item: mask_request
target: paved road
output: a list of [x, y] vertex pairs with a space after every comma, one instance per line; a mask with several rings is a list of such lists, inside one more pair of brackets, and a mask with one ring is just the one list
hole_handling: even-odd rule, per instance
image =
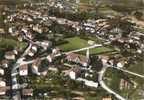
[[95, 45], [83, 48], [75, 50], [74, 50], [67, 52], [62, 53], [64, 54], [68, 54], [78, 52], [83, 51], [94, 48], [98, 47], [102, 47], [102, 45], [100, 44], [95, 44]]
[[[99, 72], [99, 76], [98, 80], [100, 84], [105, 90], [114, 95], [116, 96], [114, 97], [116, 97], [120, 100], [127, 100], [112, 90], [104, 83], [103, 78], [105, 72], [108, 67], [111, 67], [109, 66], [107, 67], [103, 67], [101, 71]], [[19, 68], [20, 65], [29, 64], [33, 63], [35, 60], [27, 61], [22, 61], [24, 60], [22, 57], [18, 59], [17, 62], [14, 67], [12, 73], [13, 78], [12, 81], [13, 79], [15, 83], [17, 83], [16, 76], [17, 74], [16, 69]], [[88, 49], [97, 48], [95, 47], [100, 47], [103, 45], [99, 44], [95, 44], [95, 45], [79, 49], [66, 52], [61, 53], [53, 56], [56, 57], [66, 54], [68, 54], [76, 52], [84, 51]], [[142, 75], [136, 74], [136, 73], [121, 69], [117, 68], [115, 68], [124, 72], [128, 72], [126, 73], [132, 74], [138, 76], [142, 78], [144, 78], [144, 76]], [[24, 55], [30, 50], [30, 46], [31, 46], [30, 44], [29, 47], [25, 50]], [[48, 59], [46, 58], [48, 57], [44, 57], [40, 58], [40, 60]], [[17, 97], [19, 97], [18, 95]]]
[[22, 55], [21, 58], [28, 54], [28, 53], [32, 46], [32, 43], [29, 43], [29, 45]]
[[107, 67], [103, 67], [101, 71], [100, 70], [98, 80], [100, 84], [102, 87], [103, 88], [110, 93], [114, 95], [116, 96], [114, 97], [116, 97], [120, 100], [127, 100], [112, 90], [107, 86], [103, 80], [104, 74], [105, 73], [107, 68], [116, 68], [116, 69], [127, 73], [130, 74], [137, 76], [141, 78], [144, 78], [144, 75], [141, 75], [130, 71], [119, 68], [111, 66], [112, 65], [107, 65]]
[[[114, 95], [120, 100], [127, 100], [112, 90], [108, 87], [106, 85], [103, 80], [103, 77], [105, 72], [108, 67], [103, 67], [103, 69], [99, 72], [99, 76], [98, 80], [100, 84], [105, 90]], [[22, 61], [25, 59], [21, 58], [19, 59], [18, 59], [16, 64], [14, 68], [13, 69], [13, 73], [12, 74], [14, 75], [11, 75], [15, 78], [17, 74], [16, 75], [17, 72], [16, 71], [17, 67], [18, 69], [20, 65], [29, 64], [33, 63], [35, 60], [27, 61]], [[60, 56], [66, 54], [77, 52], [84, 51], [88, 49], [97, 48], [95, 47], [100, 47], [103, 45], [99, 44], [95, 44], [95, 45], [83, 48], [79, 49], [66, 52], [59, 54], [53, 56], [55, 57]], [[44, 57], [40, 58], [40, 60], [48, 59], [46, 58], [48, 57]], [[28, 49], [24, 52], [27, 53], [25, 52], [30, 51]], [[15, 81], [17, 84], [16, 78]]]
[[[109, 66], [106, 67], [103, 67], [101, 71], [99, 72], [99, 76], [98, 80], [100, 84], [105, 90], [114, 95], [116, 96], [114, 97], [116, 97], [120, 100], [127, 100], [112, 90], [104, 83], [103, 78], [105, 72], [108, 67], [111, 67]], [[22, 57], [18, 59], [16, 65], [15, 63], [15, 68], [14, 66], [12, 73], [13, 71], [12, 75], [15, 82], [16, 84], [17, 82], [16, 78], [15, 78], [17, 74], [16, 69], [19, 68], [20, 65], [29, 64], [33, 63], [35, 60], [27, 61], [22, 61], [24, 60]], [[66, 52], [61, 53], [53, 56], [56, 57], [66, 54], [68, 54], [76, 52], [84, 51], [88, 49], [97, 48], [95, 47], [100, 47], [103, 45], [99, 44], [95, 44], [95, 45], [79, 49]], [[117, 68], [115, 68], [124, 72], [126, 72], [130, 74], [132, 74], [138, 76], [142, 78], [144, 78], [144, 76], [142, 75], [136, 74], [136, 73], [121, 69]], [[29, 47], [25, 50], [24, 54], [30, 50], [30, 46], [31, 46], [30, 44]], [[48, 57], [44, 57], [40, 58], [40, 60], [48, 59], [46, 58]]]
[[[94, 48], [98, 47], [102, 47], [102, 45], [100, 44], [94, 44], [96, 45], [86, 47], [84, 48], [79, 49], [66, 52], [60, 53], [53, 56], [56, 57], [61, 56], [67, 54], [65, 55], [72, 53], [83, 51], [85, 51], [85, 50]], [[36, 59], [29, 61], [21, 61], [20, 65], [29, 64], [31, 64], [36, 61], [34, 60]], [[38, 59], [41, 60], [41, 61], [47, 59], [47, 57], [42, 57]]]
[[106, 71], [106, 69], [109, 67], [103, 67], [101, 71], [99, 72], [98, 79], [99, 83], [101, 86], [103, 88], [108, 92], [111, 94], [112, 94], [119, 100], [127, 100], [121, 96], [117, 93], [115, 92], [107, 86], [103, 80], [104, 75]]
[[117, 68], [116, 69], [129, 74], [139, 77], [144, 79], [144, 75], [143, 75], [136, 73], [123, 69], [116, 67], [113, 68]]
[[29, 44], [29, 45], [24, 52], [20, 58], [18, 59], [17, 60], [13, 67], [11, 72], [12, 84], [12, 91], [13, 89], [12, 98], [14, 100], [21, 100], [20, 92], [15, 90], [19, 89], [19, 85], [17, 81], [16, 75], [18, 74], [17, 69], [18, 68], [20, 67], [21, 62], [23, 62], [24, 58], [23, 58], [28, 52], [31, 48], [32, 44]]

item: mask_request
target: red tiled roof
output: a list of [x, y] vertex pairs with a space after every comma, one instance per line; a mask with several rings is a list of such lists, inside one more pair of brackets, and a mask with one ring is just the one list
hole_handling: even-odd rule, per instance
[[80, 63], [84, 63], [88, 61], [88, 60], [85, 56], [73, 53], [71, 53], [67, 55], [66, 59], [68, 60], [75, 61], [77, 59], [81, 60], [80, 61]]
[[10, 55], [8, 56], [14, 55], [14, 52], [13, 51], [9, 51], [4, 54], [6, 55]]
[[23, 89], [22, 92], [23, 95], [28, 96], [32, 96], [33, 94], [33, 89]]
[[28, 69], [28, 65], [26, 63], [25, 65], [21, 65], [19, 69], [20, 70], [27, 70]]
[[6, 60], [3, 60], [2, 59], [1, 64], [6, 64], [10, 61]]

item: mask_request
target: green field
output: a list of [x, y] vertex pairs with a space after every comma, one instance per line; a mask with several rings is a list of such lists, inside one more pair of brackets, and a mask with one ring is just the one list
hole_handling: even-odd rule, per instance
[[81, 3], [89, 3], [89, 0], [80, 0]]
[[144, 60], [140, 61], [139, 60], [137, 64], [133, 64], [127, 69], [133, 72], [138, 73], [144, 75]]
[[26, 47], [26, 43], [22, 42], [19, 42], [13, 39], [7, 38], [0, 38], [0, 50], [4, 50], [10, 48], [18, 47], [19, 48], [25, 48]]
[[107, 82], [105, 79], [106, 84], [112, 89], [117, 92], [119, 93], [120, 92], [119, 87], [120, 80], [121, 78], [121, 74], [118, 70], [112, 69], [107, 69], [105, 76], [106, 77], [110, 79], [111, 80], [107, 80]]
[[[79, 37], [74, 37], [70, 38], [66, 38], [65, 41], [69, 42], [58, 46], [62, 51], [67, 51], [77, 49], [83, 48], [89, 46], [90, 46], [87, 41], [87, 40], [82, 39]], [[90, 54], [94, 54], [106, 52], [109, 52], [114, 51], [112, 49], [104, 47], [98, 47], [100, 48], [95, 48], [90, 50]]]
[[0, 59], [3, 58], [4, 53], [5, 51], [14, 49], [16, 47], [21, 48], [23, 50], [25, 47], [26, 49], [27, 43], [23, 42], [18, 42], [18, 41], [11, 38], [6, 38], [0, 37]]
[[1, 14], [0, 17], [0, 21], [2, 21], [3, 20]]
[[[135, 77], [132, 75], [126, 73], [122, 74], [124, 73], [117, 71], [119, 70], [111, 69], [107, 69], [105, 76], [106, 78], [105, 77], [105, 82], [107, 85], [108, 86], [114, 91], [122, 96], [126, 98], [127, 97], [129, 97], [129, 100], [140, 100], [143, 98], [141, 97], [143, 96], [139, 95], [139, 92], [143, 87], [144, 82], [143, 79], [136, 77]], [[129, 77], [131, 81], [135, 81], [137, 84], [138, 85], [137, 88], [135, 88], [132, 86], [130, 86], [130, 89], [125, 88], [125, 89], [120, 90], [120, 79], [124, 78], [122, 79], [127, 78], [124, 76], [128, 76]], [[135, 72], [134, 70], [133, 72]], [[107, 81], [106, 79], [107, 77]], [[109, 79], [111, 80], [108, 80]]]

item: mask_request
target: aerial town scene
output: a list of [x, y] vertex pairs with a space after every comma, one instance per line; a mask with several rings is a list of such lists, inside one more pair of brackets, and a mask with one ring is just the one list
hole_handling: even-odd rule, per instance
[[144, 100], [144, 0], [0, 0], [0, 100]]

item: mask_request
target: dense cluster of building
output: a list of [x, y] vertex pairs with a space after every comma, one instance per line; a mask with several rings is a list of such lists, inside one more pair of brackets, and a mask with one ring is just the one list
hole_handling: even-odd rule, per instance
[[[0, 78], [0, 95], [5, 95], [7, 90], [11, 90], [10, 85], [12, 85], [12, 90], [14, 88], [19, 89], [19, 87], [25, 87], [21, 89], [22, 97], [29, 96], [33, 96], [33, 89], [22, 85], [24, 84], [19, 84], [15, 78], [15, 74], [19, 74], [19, 76], [24, 78], [31, 74], [29, 70], [34, 74], [39, 76], [47, 74], [47, 70], [57, 71], [58, 69], [53, 64], [54, 59], [56, 54], [61, 54], [60, 49], [52, 45], [53, 43], [45, 33], [52, 34], [52, 29], [51, 31], [50, 26], [54, 24], [62, 25], [70, 27], [76, 31], [76, 35], [80, 34], [81, 30], [86, 32], [120, 48], [124, 50], [134, 50], [134, 57], [136, 57], [143, 54], [144, 50], [144, 37], [143, 33], [134, 30], [129, 33], [125, 36], [123, 36], [123, 30], [119, 27], [110, 27], [112, 26], [110, 22], [111, 18], [95, 19], [89, 19], [82, 22], [74, 21], [63, 18], [58, 18], [54, 16], [49, 16], [48, 12], [50, 7], [53, 7], [61, 9], [67, 9], [69, 8], [60, 2], [52, 2], [49, 4], [40, 3], [38, 4], [25, 4], [21, 7], [17, 7], [19, 8], [15, 11], [11, 11], [8, 7], [4, 10], [3, 15], [5, 18], [4, 23], [7, 27], [7, 30], [0, 28], [0, 34], [7, 34], [17, 39], [17, 41], [24, 42], [28, 43], [24, 51], [19, 48], [15, 48], [12, 50], [5, 52], [3, 59], [0, 63], [1, 68], [0, 69], [0, 74], [2, 77], [6, 75], [5, 70], [11, 69], [13, 62], [18, 62], [15, 64], [20, 64], [16, 72], [11, 73], [12, 80], [14, 80], [11, 84], [7, 83], [5, 78]], [[67, 75], [73, 80], [85, 82], [83, 83], [88, 86], [97, 88], [99, 84], [98, 79], [90, 80], [94, 75], [95, 71], [93, 70], [95, 66], [91, 65], [93, 59], [90, 59], [85, 56], [79, 54], [73, 53], [69, 53], [63, 56], [66, 57], [62, 59], [64, 65], [71, 66], [72, 68], [63, 72]], [[122, 68], [126, 65], [130, 63], [131, 57], [124, 58], [119, 54], [112, 56], [102, 54], [95, 57], [98, 63], [98, 67], [108, 66], [112, 66]], [[124, 87], [129, 88], [129, 84], [126, 80], [122, 79], [120, 83], [120, 89], [123, 89]], [[45, 56], [49, 64], [42, 64], [41, 58]], [[42, 35], [47, 38], [40, 39], [39, 40], [38, 36]], [[102, 100], [112, 100], [109, 96]], [[136, 87], [136, 85], [133, 81], [133, 86]], [[77, 4], [80, 0], [76, 0]], [[47, 67], [50, 65], [51, 67]], [[89, 43], [92, 44], [94, 43]]]

